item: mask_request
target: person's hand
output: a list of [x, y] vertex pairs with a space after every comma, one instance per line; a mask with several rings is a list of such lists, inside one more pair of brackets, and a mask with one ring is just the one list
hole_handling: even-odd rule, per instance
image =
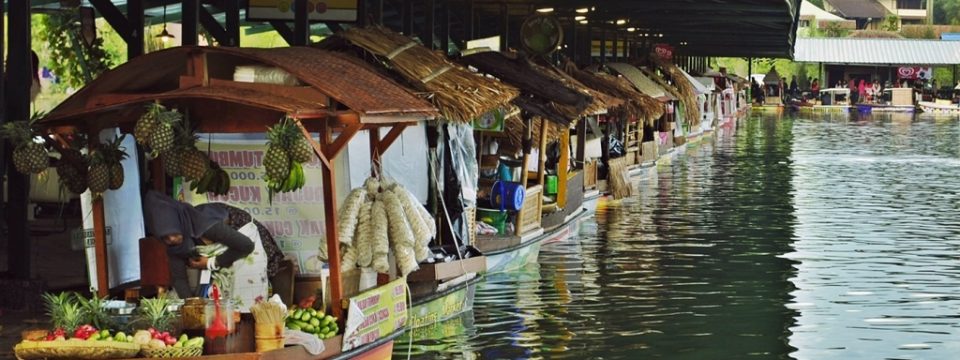
[[205, 270], [208, 268], [208, 262], [209, 258], [204, 256], [200, 256], [200, 257], [188, 259], [188, 267], [196, 269]]

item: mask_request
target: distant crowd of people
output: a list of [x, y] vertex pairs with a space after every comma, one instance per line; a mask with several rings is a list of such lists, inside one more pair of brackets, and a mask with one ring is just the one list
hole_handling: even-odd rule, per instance
[[[860, 78], [847, 77], [846, 81], [838, 81], [834, 87], [850, 89], [850, 104], [871, 103], [880, 103], [891, 100], [884, 95], [884, 90], [892, 88], [914, 88], [918, 94], [936, 94], [939, 88], [936, 79], [929, 80], [922, 78], [913, 81], [901, 80], [892, 82], [888, 80], [882, 83], [877, 79], [870, 81]], [[751, 81], [751, 90], [755, 101], [762, 104], [771, 96], [779, 96], [784, 104], [791, 99], [802, 101], [814, 100], [819, 101], [822, 88], [818, 78], [809, 77], [803, 85], [799, 84], [797, 77], [793, 76], [789, 82], [786, 77], [781, 78], [776, 86], [766, 85], [756, 79]], [[946, 98], [953, 98], [956, 102], [960, 97], [960, 81], [952, 93]]]

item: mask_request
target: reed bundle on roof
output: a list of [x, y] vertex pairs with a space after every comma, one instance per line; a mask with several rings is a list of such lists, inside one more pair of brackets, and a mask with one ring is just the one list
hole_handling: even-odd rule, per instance
[[506, 106], [513, 99], [519, 95], [519, 90], [494, 79], [482, 76], [451, 62], [442, 54], [422, 46], [414, 40], [379, 26], [362, 28], [356, 27], [345, 30], [341, 35], [348, 41], [382, 58], [395, 70], [419, 90], [430, 93], [430, 99], [448, 121], [470, 122], [484, 113]]
[[633, 114], [640, 118], [645, 119], [648, 124], [652, 125], [655, 120], [663, 115], [663, 107], [661, 103], [651, 97], [637, 91], [629, 85], [619, 81], [613, 76], [600, 73], [592, 73], [578, 69], [574, 63], [568, 60], [564, 65], [564, 70], [575, 79], [587, 86], [603, 93], [620, 98], [626, 101], [625, 106], [628, 112]]
[[694, 85], [690, 81], [684, 74], [681, 69], [672, 63], [662, 61], [659, 65], [672, 79], [679, 93], [681, 102], [684, 106], [685, 122], [688, 127], [698, 125], [700, 121], [701, 115], [696, 92]]

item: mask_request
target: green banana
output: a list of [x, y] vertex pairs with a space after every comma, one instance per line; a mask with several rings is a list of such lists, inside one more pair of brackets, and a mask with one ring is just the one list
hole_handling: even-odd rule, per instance
[[219, 183], [218, 195], [225, 195], [229, 192], [230, 184], [230, 179], [229, 175], [226, 171], [222, 170], [218, 170], [220, 182]]
[[297, 177], [298, 182], [297, 189], [302, 189], [305, 185], [305, 176], [304, 169], [302, 164], [298, 164], [298, 179]]
[[209, 185], [213, 178], [211, 170], [208, 170], [204, 175], [199, 181], [197, 188], [197, 193], [203, 194], [208, 192]]

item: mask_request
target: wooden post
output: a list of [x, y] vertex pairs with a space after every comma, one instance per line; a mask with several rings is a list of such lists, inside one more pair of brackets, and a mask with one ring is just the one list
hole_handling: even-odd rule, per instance
[[587, 124], [585, 123], [589, 120], [586, 118], [582, 118], [578, 123], [576, 127], [577, 137], [576, 162], [579, 163], [579, 168], [583, 169], [585, 165], [585, 150], [586, 136], [587, 132], [586, 130]]
[[[320, 132], [319, 141], [315, 140], [299, 119], [294, 122], [300, 128], [301, 132], [321, 161], [322, 183], [326, 240], [328, 259], [332, 309], [334, 316], [338, 318], [338, 322], [342, 324], [345, 319], [342, 315], [344, 310], [340, 259], [339, 242], [337, 235], [337, 227], [335, 181], [335, 176], [333, 159], [338, 149], [335, 145], [331, 146], [331, 132], [328, 121], [324, 123]], [[341, 137], [346, 136], [346, 141], [356, 134], [356, 129], [341, 132]]]
[[545, 188], [545, 177], [546, 173], [545, 169], [548, 128], [549, 124], [546, 119], [541, 118], [541, 124], [539, 136], [539, 145], [538, 168], [538, 184]]
[[[522, 191], [527, 191], [529, 176], [527, 163], [529, 162], [532, 144], [532, 118], [527, 114], [523, 114], [524, 118], [525, 127], [523, 141], [522, 140], [523, 153], [521, 167], [521, 179]], [[521, 209], [516, 218], [515, 233], [518, 237], [522, 235], [522, 229], [521, 225], [524, 221], [523, 212]]]
[[[557, 203], [560, 208], [565, 208], [566, 202], [569, 161], [570, 152], [569, 151], [570, 129], [565, 127], [560, 137], [558, 169], [558, 186]], [[582, 118], [579, 122], [584, 122]]]
[[[109, 294], [109, 281], [108, 257], [106, 245], [106, 236], [105, 213], [102, 195], [94, 194], [92, 201], [93, 226], [97, 281], [97, 293], [99, 297], [103, 297]], [[88, 151], [91, 153], [95, 151], [99, 145], [99, 129], [92, 129], [88, 134]]]

